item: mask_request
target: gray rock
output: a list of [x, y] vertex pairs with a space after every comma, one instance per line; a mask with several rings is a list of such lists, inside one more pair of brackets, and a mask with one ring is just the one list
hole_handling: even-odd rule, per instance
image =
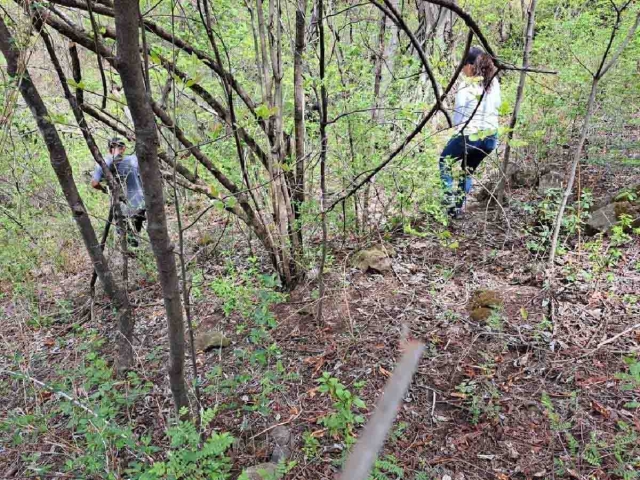
[[538, 172], [535, 165], [530, 162], [529, 163], [519, 164], [510, 163], [507, 169], [507, 173], [506, 175], [509, 180], [511, 186], [518, 187], [534, 187], [538, 180]]
[[273, 463], [269, 462], [270, 463], [262, 463], [244, 470], [240, 477], [241, 478], [249, 480], [269, 480], [275, 477], [277, 469], [277, 465]]
[[539, 182], [538, 189], [538, 193], [543, 195], [547, 193], [548, 190], [553, 189], [562, 189], [564, 176], [562, 173], [555, 171], [550, 171], [541, 177]]
[[224, 348], [230, 346], [230, 340], [226, 337], [221, 332], [215, 331], [204, 331], [206, 332], [199, 333], [195, 340], [195, 344], [196, 350], [201, 351], [206, 351], [210, 350], [214, 348]]
[[615, 204], [611, 203], [592, 213], [590, 218], [587, 223], [587, 232], [593, 234], [600, 232], [606, 231], [616, 223], [616, 217]]
[[276, 445], [281, 446], [289, 446], [291, 439], [291, 433], [290, 429], [284, 426], [279, 426], [274, 428], [271, 433], [271, 437]]
[[291, 454], [290, 443], [291, 445], [291, 433], [290, 429], [284, 426], [279, 426], [274, 428], [270, 435], [275, 445], [274, 449], [271, 456], [271, 462], [278, 464], [281, 461], [285, 461], [290, 458]]
[[270, 460], [274, 463], [278, 464], [282, 461], [288, 460], [291, 456], [291, 450], [288, 446], [284, 445], [285, 446], [276, 445], [272, 453]]

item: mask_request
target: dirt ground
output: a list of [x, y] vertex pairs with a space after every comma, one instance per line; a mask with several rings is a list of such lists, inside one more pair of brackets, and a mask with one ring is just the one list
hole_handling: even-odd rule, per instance
[[[265, 439], [274, 425], [284, 425], [293, 432], [292, 459], [298, 462], [286, 479], [336, 479], [344, 448], [340, 439], [331, 438], [316, 421], [332, 410], [331, 399], [317, 392], [317, 379], [325, 370], [351, 389], [360, 381], [366, 382], [357, 394], [366, 402], [369, 417], [399, 357], [402, 337], [420, 339], [427, 347], [382, 455], [393, 455], [409, 480], [422, 471], [434, 479], [583, 478], [613, 478], [614, 455], [605, 455], [598, 467], [567, 450], [566, 434], [555, 429], [553, 415], [571, 425], [566, 428], [581, 444], [588, 444], [594, 431], [603, 442], [613, 442], [621, 420], [640, 432], [640, 415], [622, 406], [638, 396], [638, 391], [623, 391], [615, 374], [625, 370], [624, 356], [640, 349], [640, 331], [629, 328], [640, 321], [640, 305], [627, 299], [640, 293], [640, 241], [623, 246], [621, 260], [605, 274], [589, 280], [566, 281], [566, 272], [574, 268], [588, 269], [593, 263], [583, 245], [589, 238], [573, 239], [568, 253], [561, 257], [550, 290], [544, 283], [544, 258], [529, 251], [523, 228], [533, 220], [516, 207], [507, 212], [508, 224], [472, 201], [464, 218], [450, 226], [451, 237], [431, 235], [424, 238], [397, 233], [383, 240], [392, 256], [392, 269], [382, 274], [359, 271], [349, 263], [355, 250], [344, 250], [336, 242], [323, 323], [314, 319], [313, 280], [301, 285], [286, 302], [273, 308], [278, 324], [272, 333], [284, 371], [297, 374], [280, 376], [264, 411], [245, 409], [262, 389], [260, 372], [236, 355], [237, 348], [249, 348], [247, 334], [238, 328], [243, 320], [237, 314], [223, 315], [219, 299], [209, 292], [194, 300], [194, 317], [201, 327], [220, 329], [231, 341], [231, 347], [199, 354], [197, 359], [204, 390], [203, 406], [225, 405], [209, 428], [230, 432], [239, 439], [233, 449], [234, 471], [269, 459], [271, 449]], [[114, 335], [113, 318], [103, 298], [89, 311], [86, 290], [88, 270], [79, 259], [78, 274], [44, 281], [38, 293], [39, 315], [56, 317], [49, 328], [33, 328], [25, 322], [26, 311], [16, 299], [2, 299], [3, 323], [0, 342], [10, 355], [20, 351], [31, 376], [46, 381], [55, 377], [55, 366], [78, 361], [70, 323], [82, 321], [82, 328], [95, 328], [112, 340]], [[136, 308], [136, 352], [141, 360], [140, 375], [156, 384], [151, 394], [137, 408], [137, 431], [154, 431], [159, 439], [173, 411], [164, 366], [166, 329], [158, 287], [139, 278], [132, 285], [132, 298]], [[1, 391], [3, 410], [21, 409], [25, 412], [56, 400], [55, 396], [27, 398], [24, 383], [0, 375], [11, 388]], [[597, 187], [596, 197], [620, 186], [606, 183], [606, 178], [619, 182], [638, 181], [638, 172], [629, 171], [605, 178], [601, 168], [589, 167], [582, 172], [583, 184]], [[8, 445], [0, 445], [0, 478], [23, 478], [27, 475], [20, 460], [20, 452]], [[471, 318], [472, 305], [480, 290], [493, 292], [501, 306], [487, 318]], [[219, 367], [225, 380], [245, 372], [251, 378], [233, 390], [218, 388], [208, 374]], [[303, 432], [312, 432], [321, 446], [314, 457], [303, 454]], [[207, 260], [205, 281], [225, 270], [217, 256]], [[42, 443], [28, 447], [46, 449], [55, 438], [67, 436], [62, 421], [58, 432], [50, 431]], [[245, 255], [247, 243], [240, 236], [230, 247]], [[570, 465], [564, 475], [557, 474], [557, 458]], [[54, 338], [69, 336], [65, 347], [55, 346]], [[379, 243], [379, 237], [362, 241], [360, 248]], [[145, 363], [151, 352], [158, 352], [157, 363]], [[532, 192], [518, 192], [520, 200], [531, 200]], [[70, 303], [61, 317], [60, 298]], [[13, 369], [5, 358], [1, 369]], [[552, 401], [552, 411], [542, 394]]]

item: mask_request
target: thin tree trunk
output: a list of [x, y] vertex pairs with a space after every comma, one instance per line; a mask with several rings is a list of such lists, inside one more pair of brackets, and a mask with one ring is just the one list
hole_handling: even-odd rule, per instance
[[264, 82], [262, 77], [263, 73], [263, 68], [260, 55], [260, 46], [255, 22], [254, 9], [251, 5], [251, 0], [245, 0], [245, 5], [250, 15], [251, 28], [253, 37], [254, 47], [254, 53], [256, 62], [256, 66], [258, 70], [260, 78], [260, 85], [261, 97], [264, 102], [265, 96], [265, 87]]
[[[21, 71], [19, 51], [15, 47], [15, 43], [3, 19], [0, 17], [0, 49], [5, 57], [7, 65], [7, 74], [18, 81], [21, 94], [35, 119], [49, 153], [50, 161], [74, 219], [79, 229], [90, 258], [107, 295], [112, 301], [117, 311], [128, 310], [128, 299], [118, 287], [109, 268], [100, 246], [99, 242], [79, 193], [73, 177], [73, 172], [62, 141], [54, 124], [50, 121], [48, 111], [26, 68]], [[120, 352], [123, 356], [124, 367], [130, 365], [133, 359], [131, 353], [124, 349]]]
[[517, 124], [519, 114], [524, 94], [524, 90], [527, 74], [527, 70], [530, 64], [530, 56], [533, 43], [533, 38], [535, 19], [535, 11], [537, 0], [531, 0], [528, 12], [528, 18], [525, 33], [525, 40], [522, 67], [519, 78], [514, 109], [511, 117], [507, 137], [503, 161], [501, 169], [502, 173], [499, 185], [498, 186], [496, 195], [498, 203], [502, 204], [504, 199], [505, 188], [507, 181], [507, 173], [509, 165], [511, 150], [511, 144], [514, 134], [514, 130]]
[[381, 12], [380, 16], [378, 35], [378, 46], [377, 53], [374, 65], [374, 89], [373, 93], [374, 99], [374, 107], [371, 114], [371, 119], [374, 124], [378, 122], [380, 102], [380, 95], [382, 80], [382, 73], [384, 62], [385, 43], [386, 21], [386, 15]]
[[[380, 96], [382, 83], [385, 48], [385, 38], [387, 18], [382, 11], [379, 23], [377, 53], [374, 65], [374, 83], [373, 100], [374, 104], [371, 114], [371, 119], [374, 127], [379, 121], [381, 115], [380, 106]], [[369, 202], [371, 194], [371, 189], [372, 182], [367, 184], [364, 190], [363, 195], [362, 221], [361, 224], [365, 232], [368, 225]], [[376, 144], [371, 145], [374, 154], [377, 148]]]
[[616, 22], [613, 28], [609, 41], [602, 58], [598, 69], [593, 76], [591, 90], [583, 123], [579, 142], [574, 155], [570, 170], [568, 182], [562, 198], [559, 210], [555, 220], [554, 231], [551, 244], [548, 264], [550, 272], [553, 270], [559, 235], [562, 223], [563, 214], [572, 191], [575, 180], [577, 167], [580, 161], [583, 149], [588, 133], [590, 121], [594, 111], [597, 89], [599, 82], [615, 63], [634, 37], [636, 31], [640, 23], [640, 11], [636, 16], [634, 24], [630, 27], [626, 37], [608, 62], [607, 58], [618, 30], [622, 21], [622, 12], [629, 6], [628, 2], [625, 7], [621, 9], [614, 6], [616, 10]]
[[[295, 155], [296, 159], [295, 172], [295, 186], [293, 194], [293, 205], [296, 222], [300, 222], [300, 209], [305, 200], [305, 140], [306, 136], [304, 119], [305, 101], [303, 82], [303, 55], [305, 48], [305, 29], [307, 9], [307, 0], [297, 0], [295, 31], [294, 72], [294, 118], [295, 140]], [[300, 225], [295, 225], [300, 246], [303, 246], [302, 230]]]
[[552, 267], [554, 263], [560, 229], [561, 227], [563, 214], [572, 191], [576, 172], [582, 153], [583, 148], [586, 140], [589, 128], [589, 124], [593, 113], [597, 92], [597, 88], [600, 78], [594, 77], [592, 82], [590, 95], [588, 100], [587, 109], [583, 122], [580, 139], [575, 151], [569, 175], [569, 179], [561, 201], [560, 207], [555, 222], [554, 231], [551, 244], [551, 249], [549, 259], [549, 266]]
[[180, 412], [181, 408], [188, 408], [188, 402], [184, 371], [185, 344], [184, 321], [173, 245], [169, 237], [164, 206], [163, 186], [158, 157], [158, 141], [154, 114], [145, 87], [141, 64], [139, 34], [139, 5], [137, 1], [127, 0], [116, 0], [114, 5], [116, 29], [116, 39], [118, 50], [116, 64], [131, 113], [136, 135], [136, 151], [139, 161], [148, 217], [148, 231], [151, 244], [155, 257], [162, 289], [167, 321], [170, 352], [169, 367], [169, 378], [176, 411]]
[[[264, 94], [263, 98], [263, 102], [272, 107], [271, 86], [268, 65], [269, 65], [267, 49], [266, 29], [264, 15], [263, 0], [256, 0], [256, 7], [258, 22], [258, 34], [260, 42], [261, 62], [262, 69], [261, 76]], [[272, 130], [269, 127], [268, 130]]]
[[321, 258], [319, 268], [319, 296], [317, 314], [317, 319], [322, 319], [323, 303], [325, 293], [324, 270], [326, 261], [328, 236], [325, 204], [326, 202], [326, 162], [328, 142], [326, 128], [328, 121], [328, 99], [326, 87], [324, 82], [325, 74], [324, 18], [323, 5], [323, 0], [318, 0], [319, 12], [319, 18], [318, 23], [319, 33], [320, 65], [321, 99], [320, 137], [321, 141], [320, 162], [320, 184], [321, 192], [320, 201], [322, 232], [322, 239]]

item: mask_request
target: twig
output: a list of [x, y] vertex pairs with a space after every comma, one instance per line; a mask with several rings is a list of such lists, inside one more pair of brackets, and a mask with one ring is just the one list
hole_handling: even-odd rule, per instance
[[296, 415], [292, 415], [286, 420], [282, 422], [273, 425], [265, 429], [249, 438], [249, 440], [252, 440], [276, 428], [276, 427], [285, 425], [297, 419], [302, 414], [302, 410], [300, 410], [300, 412]]
[[[24, 379], [28, 380], [32, 382], [36, 385], [49, 391], [55, 394], [56, 396], [61, 397], [69, 401], [74, 405], [95, 417], [95, 418], [99, 418], [98, 414], [86, 406], [81, 403], [77, 400], [64, 392], [56, 390], [49, 385], [28, 375], [21, 372], [15, 372], [8, 370], [2, 369], [0, 372], [5, 373], [20, 379]], [[106, 419], [105, 423], [109, 423]]]
[[24, 232], [34, 245], [37, 245], [37, 242], [35, 238], [21, 222], [13, 215], [9, 209], [1, 205], [0, 206], [1, 210], [7, 218], [14, 222], [17, 226], [21, 228], [23, 232]]
[[598, 344], [596, 348], [587, 355], [590, 355], [594, 353], [602, 347], [606, 345], [614, 342], [621, 337], [637, 329], [640, 329], [640, 323], [638, 323], [629, 328]]

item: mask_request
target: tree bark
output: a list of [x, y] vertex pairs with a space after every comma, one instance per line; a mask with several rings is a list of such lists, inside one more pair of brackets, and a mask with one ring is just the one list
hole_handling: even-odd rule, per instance
[[[8, 75], [18, 83], [21, 94], [35, 119], [50, 156], [50, 161], [67, 202], [83, 239], [86, 248], [95, 269], [107, 295], [112, 301], [120, 315], [128, 311], [128, 299], [118, 287], [109, 268], [90, 220], [74, 180], [72, 168], [68, 159], [64, 145], [55, 126], [51, 121], [45, 104], [32, 81], [26, 66], [21, 65], [20, 53], [15, 47], [15, 43], [3, 19], [0, 17], [0, 49], [5, 57]], [[128, 336], [127, 342], [130, 346], [121, 349], [123, 368], [132, 365], [133, 357]], [[128, 329], [125, 329], [125, 338], [128, 334]]]
[[163, 186], [158, 157], [158, 140], [154, 116], [146, 90], [141, 66], [139, 32], [139, 5], [137, 0], [116, 0], [114, 5], [116, 29], [116, 41], [118, 49], [116, 67], [120, 75], [126, 99], [132, 115], [136, 137], [136, 152], [139, 162], [148, 218], [148, 233], [158, 269], [165, 307], [170, 350], [169, 371], [169, 379], [177, 413], [183, 408], [189, 408], [184, 373], [185, 342], [183, 313], [173, 245], [169, 237], [164, 206]]
[[496, 195], [498, 203], [503, 203], [511, 151], [511, 144], [514, 134], [514, 130], [517, 124], [519, 114], [524, 96], [524, 90], [526, 79], [528, 69], [530, 65], [530, 56], [533, 43], [533, 38], [535, 19], [535, 11], [537, 0], [531, 0], [528, 12], [528, 18], [525, 33], [525, 40], [523, 56], [522, 69], [520, 72], [519, 83], [517, 89], [516, 98], [513, 112], [510, 120], [505, 149], [501, 170], [502, 173]]
[[328, 239], [327, 222], [326, 218], [327, 212], [325, 207], [326, 199], [326, 162], [328, 142], [326, 129], [328, 121], [328, 97], [325, 82], [325, 72], [324, 17], [323, 0], [318, 0], [319, 17], [318, 21], [319, 37], [320, 68], [319, 68], [321, 87], [321, 102], [320, 135], [321, 144], [320, 157], [320, 188], [321, 190], [320, 201], [322, 232], [322, 237], [321, 258], [319, 268], [319, 296], [317, 312], [317, 318], [322, 320], [323, 302], [325, 293], [324, 270], [327, 254], [327, 243]]
[[[297, 0], [295, 31], [294, 72], [294, 118], [295, 140], [295, 156], [296, 160], [295, 169], [295, 183], [293, 195], [293, 205], [295, 218], [298, 223], [300, 220], [300, 208], [305, 200], [305, 141], [306, 137], [304, 117], [305, 103], [305, 97], [303, 83], [303, 58], [306, 37], [305, 32], [307, 9], [307, 0]], [[300, 225], [296, 225], [299, 245], [303, 246], [302, 230]]]

